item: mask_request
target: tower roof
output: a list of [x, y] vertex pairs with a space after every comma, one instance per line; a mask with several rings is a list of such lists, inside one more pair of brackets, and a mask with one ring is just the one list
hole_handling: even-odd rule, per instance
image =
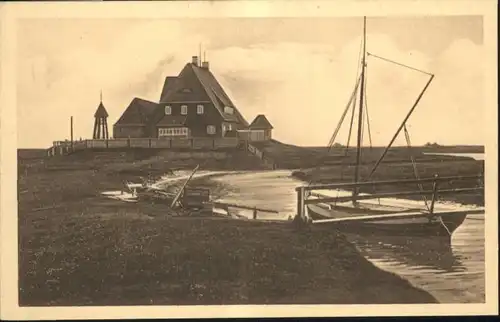
[[104, 117], [104, 118], [108, 117], [108, 114], [102, 102], [103, 101], [101, 101], [94, 115], [94, 117]]

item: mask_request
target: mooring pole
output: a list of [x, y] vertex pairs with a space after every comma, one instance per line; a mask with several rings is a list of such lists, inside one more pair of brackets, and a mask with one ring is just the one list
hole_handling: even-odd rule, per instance
[[303, 222], [306, 222], [305, 213], [305, 208], [304, 197], [305, 193], [304, 187], [299, 187], [297, 190], [297, 201], [298, 199], [297, 208], [297, 214]]
[[438, 191], [438, 175], [436, 174], [433, 176], [435, 177], [435, 181], [433, 183], [433, 192], [431, 204], [429, 210], [431, 215], [432, 214], [434, 213], [434, 209], [435, 201], [436, 201], [438, 196], [437, 197]]
[[256, 220], [257, 218], [257, 211], [256, 207], [254, 207], [253, 214], [253, 219]]

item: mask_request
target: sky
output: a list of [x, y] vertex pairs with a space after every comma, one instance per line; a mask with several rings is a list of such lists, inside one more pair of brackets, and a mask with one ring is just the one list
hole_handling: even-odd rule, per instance
[[[265, 114], [274, 127], [273, 137], [285, 143], [307, 146], [326, 146], [354, 89], [358, 70], [363, 18], [198, 18], [149, 20], [135, 19], [26, 19], [18, 23], [17, 38], [17, 82], [18, 148], [47, 148], [56, 140], [70, 139], [70, 117], [74, 116], [74, 137], [91, 138], [94, 118], [102, 89], [103, 103], [109, 114], [108, 125], [110, 130], [132, 99], [136, 97], [158, 102], [165, 76], [176, 76], [198, 51], [200, 44], [210, 64], [210, 68], [245, 118], [250, 122], [259, 114]], [[483, 127], [486, 108], [483, 102], [483, 75], [484, 55], [482, 18], [478, 16], [423, 16], [419, 17], [367, 17], [367, 52], [436, 74], [434, 79], [408, 123], [412, 144], [417, 145], [433, 142], [447, 145], [462, 144], [484, 144]], [[373, 146], [387, 144], [427, 82], [429, 76], [368, 56], [367, 61], [367, 104]], [[349, 116], [337, 136], [337, 142], [345, 144], [348, 136]], [[406, 145], [402, 133], [394, 145]], [[365, 133], [364, 142], [370, 144]]]

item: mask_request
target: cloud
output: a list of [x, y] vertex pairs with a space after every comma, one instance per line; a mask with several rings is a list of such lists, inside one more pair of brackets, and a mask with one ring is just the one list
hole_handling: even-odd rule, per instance
[[[323, 145], [327, 143], [344, 109], [354, 87], [360, 49], [360, 38], [356, 38], [338, 50], [330, 46], [318, 46], [293, 43], [264, 44], [245, 48], [226, 48], [213, 53], [212, 65], [221, 80], [232, 92], [241, 109], [250, 117], [264, 112], [274, 124], [276, 137], [287, 142], [305, 145]], [[435, 79], [423, 97], [408, 124], [411, 130], [413, 144], [423, 144], [428, 141], [437, 141], [444, 144], [481, 143], [482, 139], [480, 131], [482, 119], [481, 88], [481, 47], [469, 41], [456, 40], [439, 57], [429, 57], [418, 51], [403, 51], [386, 35], [368, 34], [368, 49], [371, 53], [436, 74]], [[384, 145], [388, 143], [427, 82], [429, 76], [369, 56], [367, 71], [367, 95], [372, 135], [375, 145]], [[343, 143], [347, 140], [349, 118], [347, 118], [338, 137]], [[407, 144], [401, 134], [395, 144]], [[461, 59], [463, 53], [467, 53], [467, 59]]]
[[[133, 97], [137, 96], [154, 101], [158, 100], [165, 76], [176, 75], [197, 51], [200, 43], [207, 49], [211, 68], [240, 110], [251, 121], [257, 114], [264, 113], [273, 124], [275, 137], [285, 142], [303, 145], [326, 145], [336, 126], [355, 84], [359, 58], [361, 37], [356, 37], [347, 43], [266, 42], [258, 38], [252, 45], [239, 46], [237, 38], [231, 46], [211, 47], [210, 36], [190, 32], [178, 21], [164, 21], [158, 20], [135, 25], [124, 32], [115, 32], [112, 39], [102, 38], [98, 28], [86, 30], [84, 46], [77, 35], [58, 51], [42, 42], [36, 42], [36, 49], [30, 48], [32, 35], [25, 35], [19, 39], [20, 50], [25, 52], [18, 61], [18, 90], [20, 146], [48, 146], [52, 140], [69, 137], [69, 116], [75, 116], [75, 137], [88, 137], [92, 131], [94, 111], [97, 107], [100, 89], [104, 91], [104, 103], [110, 115], [109, 124], [110, 129]], [[392, 38], [384, 34], [367, 33], [367, 50], [372, 53], [437, 74], [409, 123], [413, 144], [421, 144], [432, 141], [448, 144], [482, 143], [482, 47], [466, 39], [457, 39], [436, 57], [423, 52], [402, 50]], [[367, 80], [367, 101], [374, 144], [383, 145], [387, 143], [427, 81], [427, 76], [372, 57], [368, 57]], [[340, 142], [346, 142], [348, 130], [348, 117], [338, 137]], [[398, 139], [397, 144], [405, 144], [404, 139]]]
[[[30, 41], [34, 36], [22, 35], [19, 40], [20, 59], [18, 59], [18, 120], [20, 145], [31, 146], [48, 146], [53, 140], [69, 137], [69, 116], [75, 116], [75, 137], [89, 137], [94, 122], [93, 115], [99, 103], [99, 91], [103, 91], [104, 103], [110, 115], [108, 122], [110, 130], [125, 108], [135, 96], [156, 101], [159, 97], [166, 70], [170, 70], [177, 74], [190, 56], [198, 47], [202, 39], [206, 45], [207, 40], [198, 35], [186, 36], [178, 22], [159, 20], [140, 24], [121, 33], [117, 32], [104, 49], [89, 43], [85, 46], [79, 44], [79, 35], [77, 31], [67, 41], [75, 41], [74, 46], [69, 43], [58, 52], [54, 48], [34, 39], [36, 46]], [[86, 36], [101, 43], [99, 28], [86, 30]], [[161, 30], [169, 30], [162, 37], [158, 37]], [[45, 135], [36, 135], [33, 128]]]

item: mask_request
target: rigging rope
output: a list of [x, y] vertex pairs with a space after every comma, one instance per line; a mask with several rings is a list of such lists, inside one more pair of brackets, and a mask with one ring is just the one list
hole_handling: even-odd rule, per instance
[[366, 92], [367, 84], [367, 66], [365, 66], [365, 87], [364, 102], [366, 117], [367, 126], [369, 138], [370, 146], [370, 150], [372, 147], [372, 139], [370, 125], [368, 110], [367, 103], [367, 90]]
[[340, 121], [337, 126], [328, 144], [328, 147], [331, 148], [335, 142], [335, 139], [339, 131], [347, 113], [350, 108], [352, 104], [353, 100], [355, 100], [356, 93], [359, 86], [360, 80], [360, 76], [357, 81], [353, 92], [341, 117]]
[[[349, 133], [351, 133], [354, 114], [356, 106], [356, 99], [357, 95], [356, 94], [359, 87], [359, 82], [360, 84], [361, 77], [357, 77], [355, 88], [347, 105], [342, 115], [341, 119], [336, 128], [329, 141], [328, 145], [328, 149], [327, 149], [324, 157], [319, 159], [322, 161], [326, 159], [330, 153], [331, 149], [335, 142], [335, 139], [338, 133], [350, 107], [352, 106], [353, 110], [351, 118], [351, 123]], [[360, 65], [362, 50], [362, 46], [363, 42], [361, 41], [358, 55], [357, 74], [358, 76], [360, 73]], [[341, 165], [341, 181], [343, 176], [343, 171], [344, 161], [342, 158]], [[309, 187], [312, 183], [312, 180], [309, 180], [308, 185]], [[348, 143], [346, 149], [346, 153], [349, 146], [349, 141]], [[350, 134], [349, 135], [349, 139], [350, 141]]]
[[350, 141], [352, 133], [353, 123], [354, 123], [354, 119], [356, 108], [357, 98], [357, 94], [354, 98], [353, 103], [353, 107], [350, 124], [348, 136], [347, 144], [345, 148], [345, 154], [347, 157], [348, 150], [350, 145]]
[[389, 59], [381, 57], [371, 53], [367, 52], [367, 56], [371, 56], [384, 61], [398, 65], [402, 67], [405, 67], [412, 70], [429, 75], [433, 75], [431, 73], [415, 68]]
[[[404, 132], [408, 147], [413, 169], [414, 175], [417, 180], [420, 180], [417, 167], [416, 162], [412, 153], [411, 152], [412, 144], [411, 146], [410, 136], [405, 123], [404, 128]], [[426, 207], [429, 212], [431, 211], [426, 197], [422, 193], [422, 197]], [[417, 184], [421, 192], [423, 193], [424, 189], [421, 183]]]
[[[353, 107], [350, 124], [348, 137], [347, 144], [345, 148], [345, 154], [343, 155], [347, 156], [348, 151], [350, 143], [350, 140], [352, 132], [353, 122], [355, 114], [357, 99], [357, 89], [356, 87], [353, 103]], [[363, 41], [361, 41], [358, 53], [357, 74], [357, 75], [361, 75], [358, 78], [360, 81], [362, 76], [360, 71], [362, 68], [361, 64], [363, 47]], [[342, 160], [341, 167], [341, 171], [343, 168], [343, 162]]]
[[[340, 181], [343, 181], [344, 173], [344, 168], [345, 164], [344, 163], [346, 156], [347, 158], [349, 148], [352, 131], [354, 117], [355, 115], [357, 99], [357, 93], [359, 85], [355, 87], [354, 96], [352, 106], [352, 111], [347, 143], [344, 152], [344, 156], [341, 160], [340, 171]], [[358, 53], [357, 72], [358, 78], [358, 82], [360, 82], [363, 75], [361, 75], [362, 66], [361, 65], [362, 61], [363, 41], [361, 41]], [[337, 189], [337, 194], [338, 196], [339, 189]]]
[[[339, 123], [328, 143], [328, 149], [327, 149], [324, 157], [319, 159], [319, 161], [323, 161], [328, 155], [331, 151], [331, 148], [335, 142], [334, 142], [340, 128], [351, 105], [353, 106], [353, 115], [355, 109], [356, 101], [355, 103], [357, 88], [358, 90], [360, 79], [360, 77], [358, 76], [356, 82], [355, 88], [348, 103]], [[362, 48], [362, 43], [361, 41], [358, 55], [357, 74], [358, 75], [361, 73], [359, 71], [360, 69], [361, 54]], [[308, 185], [309, 185], [313, 184], [311, 180], [309, 180]], [[300, 170], [304, 169], [301, 166]], [[343, 164], [341, 164], [342, 168]], [[354, 104], [353, 102], [354, 99]]]

